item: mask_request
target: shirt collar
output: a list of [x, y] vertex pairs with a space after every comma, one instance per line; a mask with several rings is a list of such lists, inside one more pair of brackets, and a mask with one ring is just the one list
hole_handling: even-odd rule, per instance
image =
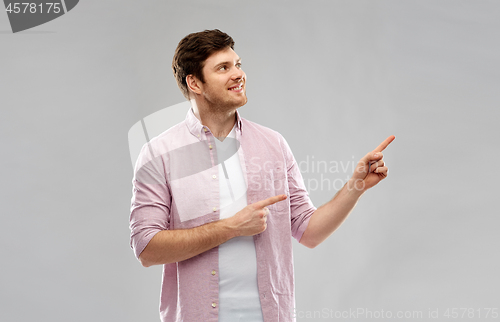
[[[188, 112], [185, 120], [189, 130], [194, 136], [199, 137], [204, 130], [202, 129], [207, 128], [207, 127], [201, 124], [200, 120], [196, 117], [192, 108], [193, 107], [191, 107]], [[238, 110], [236, 110], [236, 128], [241, 134], [242, 128], [242, 123], [241, 118], [238, 112]]]

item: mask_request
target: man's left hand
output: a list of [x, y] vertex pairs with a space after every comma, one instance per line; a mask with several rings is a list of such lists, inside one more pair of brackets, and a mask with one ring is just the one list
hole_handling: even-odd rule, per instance
[[374, 186], [387, 177], [388, 173], [388, 168], [383, 159], [382, 151], [395, 139], [395, 135], [391, 135], [376, 148], [371, 152], [365, 155], [358, 163], [355, 169], [353, 176], [348, 184], [351, 189], [353, 188], [359, 191], [365, 191]]

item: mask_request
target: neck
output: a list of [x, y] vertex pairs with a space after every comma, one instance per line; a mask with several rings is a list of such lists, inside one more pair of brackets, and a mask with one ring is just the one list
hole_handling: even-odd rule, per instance
[[196, 100], [192, 99], [190, 100], [195, 116], [200, 120], [201, 124], [207, 126], [215, 137], [221, 141], [230, 133], [236, 121], [236, 108], [229, 110], [219, 110], [211, 108], [197, 104]]

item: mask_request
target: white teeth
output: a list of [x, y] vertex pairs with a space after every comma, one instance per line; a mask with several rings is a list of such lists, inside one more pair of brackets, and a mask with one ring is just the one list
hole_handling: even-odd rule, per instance
[[229, 89], [232, 90], [240, 90], [242, 88], [241, 84], [240, 86], [233, 88]]

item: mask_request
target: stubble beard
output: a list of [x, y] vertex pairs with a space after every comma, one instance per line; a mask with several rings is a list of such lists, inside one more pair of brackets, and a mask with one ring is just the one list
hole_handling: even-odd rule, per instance
[[225, 114], [229, 112], [233, 111], [242, 106], [246, 104], [248, 100], [245, 91], [244, 95], [244, 99], [238, 102], [230, 99], [225, 99], [219, 96], [205, 95], [205, 99], [209, 108], [210, 112], [218, 114]]

